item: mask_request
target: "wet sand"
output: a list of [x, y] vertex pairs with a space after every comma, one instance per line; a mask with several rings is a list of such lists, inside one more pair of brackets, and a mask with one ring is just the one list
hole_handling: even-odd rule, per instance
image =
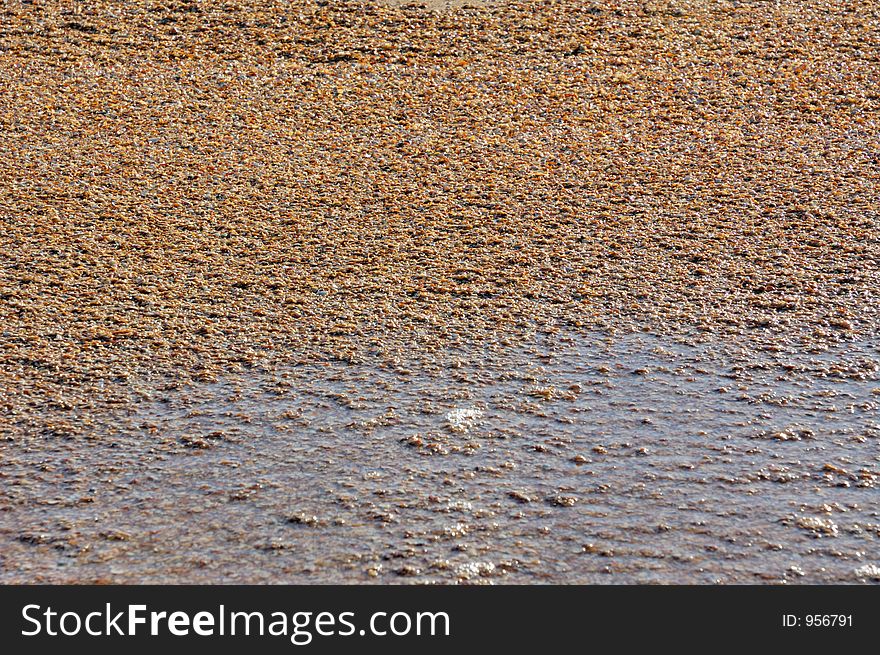
[[778, 2], [562, 3], [455, 6], [328, 2], [151, 5], [147, 3], [7, 3], [0, 27], [0, 409], [0, 580], [7, 582], [173, 581], [216, 582], [864, 582], [878, 579], [878, 236], [878, 10], [873, 3]]
[[158, 389], [135, 385], [130, 398], [102, 418], [112, 426], [93, 434], [88, 447], [66, 439], [19, 456], [5, 472], [7, 509], [0, 524], [13, 539], [4, 547], [5, 581], [292, 582], [816, 583], [877, 581], [880, 516], [877, 508], [880, 343], [861, 343], [810, 353], [793, 350], [757, 357], [740, 348], [719, 348], [711, 339], [557, 334], [538, 337], [522, 348], [447, 354], [447, 361], [422, 369], [333, 362], [232, 375], [216, 382]]

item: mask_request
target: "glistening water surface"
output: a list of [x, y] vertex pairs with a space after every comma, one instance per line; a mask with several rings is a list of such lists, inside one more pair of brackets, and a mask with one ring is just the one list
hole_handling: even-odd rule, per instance
[[0, 514], [3, 547], [1, 580], [204, 582], [736, 582], [862, 582], [880, 579], [880, 483], [878, 343], [843, 343], [826, 350], [762, 349], [712, 339], [556, 333], [515, 348], [489, 347], [444, 354], [437, 366], [388, 367], [332, 362], [244, 372], [196, 386], [143, 389], [102, 424], [107, 438], [78, 441], [50, 440], [3, 463], [9, 510]]

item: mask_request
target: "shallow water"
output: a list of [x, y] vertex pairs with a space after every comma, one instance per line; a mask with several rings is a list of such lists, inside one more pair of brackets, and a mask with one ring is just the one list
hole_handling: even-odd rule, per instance
[[0, 516], [4, 544], [0, 580], [203, 582], [695, 582], [860, 582], [876, 578], [880, 537], [878, 419], [880, 350], [876, 342], [846, 343], [823, 352], [761, 351], [751, 346], [690, 338], [545, 334], [525, 346], [443, 354], [434, 367], [388, 367], [332, 362], [244, 372], [198, 386], [157, 390], [148, 384], [96, 427], [107, 436], [16, 451], [3, 465], [10, 508]]

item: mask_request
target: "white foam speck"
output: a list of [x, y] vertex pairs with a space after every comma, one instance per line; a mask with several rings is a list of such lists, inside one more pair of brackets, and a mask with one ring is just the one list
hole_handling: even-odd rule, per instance
[[456, 572], [460, 578], [469, 579], [476, 577], [488, 577], [494, 574], [496, 569], [495, 565], [490, 562], [468, 562], [457, 567]]
[[478, 409], [474, 408], [457, 408], [447, 413], [445, 417], [448, 425], [451, 430], [457, 432], [465, 432], [473, 423], [477, 419], [482, 416], [482, 412]]
[[859, 578], [867, 578], [875, 580], [880, 580], [880, 566], [873, 564], [867, 564], [854, 570], [854, 574]]

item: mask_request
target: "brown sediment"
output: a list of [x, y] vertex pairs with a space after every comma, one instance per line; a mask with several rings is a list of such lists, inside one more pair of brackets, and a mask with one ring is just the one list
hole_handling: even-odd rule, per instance
[[[699, 331], [723, 339], [756, 339], [766, 350], [877, 337], [880, 275], [880, 119], [880, 15], [874, 2], [582, 2], [488, 3], [244, 2], [96, 2], [79, 11], [73, 2], [6, 3], [0, 26], [0, 403], [5, 415], [1, 432], [12, 450], [40, 434], [60, 439], [93, 436], [105, 429], [111, 408], [128, 402], [129, 382], [188, 379], [209, 384], [242, 367], [371, 359], [402, 370], [447, 349], [480, 344], [508, 345], [537, 330]], [[194, 434], [182, 447], [207, 452], [217, 442]], [[535, 386], [535, 403], [566, 394]]]
[[461, 8], [478, 8], [490, 6], [501, 7], [505, 6], [504, 0], [381, 0], [386, 4], [390, 6], [403, 7], [411, 9], [424, 9], [441, 12]]
[[655, 328], [684, 323], [720, 331], [771, 331], [826, 338], [876, 326], [878, 267], [877, 7], [872, 3], [618, 3], [585, 11], [581, 3], [520, 4], [437, 13], [376, 3], [96, 4], [76, 15], [67, 3], [9, 4], [2, 35], [2, 277], [3, 369], [26, 376], [73, 378], [122, 375], [139, 366], [196, 370], [287, 352], [323, 349], [354, 356], [374, 339], [385, 344], [403, 338], [429, 342], [512, 330], [555, 317], [587, 326], [630, 322]]

